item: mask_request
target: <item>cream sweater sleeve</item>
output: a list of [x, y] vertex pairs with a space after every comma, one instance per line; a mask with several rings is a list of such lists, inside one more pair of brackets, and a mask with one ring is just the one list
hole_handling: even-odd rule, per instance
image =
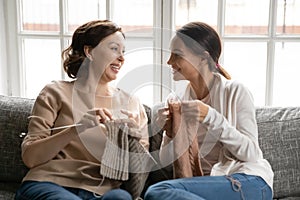
[[231, 154], [241, 161], [250, 161], [254, 162], [262, 158], [262, 153], [258, 144], [258, 133], [255, 115], [255, 110], [251, 94], [249, 92], [243, 85], [232, 83], [229, 88], [227, 88], [223, 91], [221, 90], [219, 94], [225, 93], [226, 98], [222, 100], [220, 97], [221, 101], [218, 110], [225, 112], [221, 114], [214, 108], [210, 107], [207, 115], [203, 122], [208, 128], [209, 134], [211, 134], [215, 137], [223, 144], [225, 148], [229, 150]]

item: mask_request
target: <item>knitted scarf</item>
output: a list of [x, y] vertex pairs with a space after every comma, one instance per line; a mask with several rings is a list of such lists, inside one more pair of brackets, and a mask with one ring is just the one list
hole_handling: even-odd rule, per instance
[[107, 140], [101, 162], [100, 174], [107, 178], [124, 181], [120, 188], [126, 189], [132, 196], [134, 200], [139, 197], [143, 189], [146, 180], [148, 176], [149, 165], [153, 164], [148, 151], [139, 143], [138, 138], [132, 136], [137, 134], [131, 132], [133, 131], [123, 124], [117, 123], [112, 120], [104, 124], [107, 129]]
[[198, 121], [191, 119], [187, 119], [181, 115], [180, 110], [180, 106], [173, 106], [172, 110], [172, 115], [173, 121], [172, 125], [174, 150], [174, 158], [176, 159], [173, 164], [173, 174], [174, 178], [181, 178], [199, 176], [203, 176], [203, 173], [199, 156], [198, 137], [197, 139]]

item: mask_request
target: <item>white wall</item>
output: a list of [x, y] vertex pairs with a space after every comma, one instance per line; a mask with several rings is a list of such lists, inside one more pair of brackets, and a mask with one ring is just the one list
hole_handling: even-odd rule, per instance
[[6, 31], [5, 24], [5, 17], [4, 12], [5, 14], [4, 4], [4, 0], [0, 0], [0, 94], [4, 94], [7, 95], [8, 91], [8, 86], [7, 82], [8, 82], [7, 66], [6, 41], [6, 36], [5, 29]]

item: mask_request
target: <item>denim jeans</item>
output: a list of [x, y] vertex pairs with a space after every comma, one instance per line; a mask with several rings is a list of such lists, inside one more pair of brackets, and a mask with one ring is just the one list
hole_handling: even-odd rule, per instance
[[48, 182], [26, 181], [21, 184], [21, 186], [17, 191], [15, 197], [16, 200], [132, 200], [131, 195], [127, 191], [120, 189], [114, 189], [100, 196], [86, 190], [81, 189], [77, 188], [63, 187], [54, 183]]
[[271, 189], [262, 178], [255, 176], [243, 174], [234, 174], [229, 176], [205, 176], [201, 177], [185, 178], [163, 181], [150, 186], [146, 192], [144, 199], [147, 200], [215, 200], [228, 200], [272, 200], [272, 191]]

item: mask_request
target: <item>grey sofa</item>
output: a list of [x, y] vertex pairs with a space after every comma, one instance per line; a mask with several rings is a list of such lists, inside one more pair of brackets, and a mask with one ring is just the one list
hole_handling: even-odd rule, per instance
[[[280, 199], [291, 200], [300, 199], [300, 107], [286, 107], [284, 108], [265, 107], [256, 109], [257, 120], [259, 131], [259, 139], [260, 145], [265, 157], [271, 164], [275, 174], [274, 181], [274, 199]], [[28, 120], [34, 101], [33, 99], [6, 96], [0, 95], [0, 185], [0, 199], [10, 200], [14, 198], [14, 194], [22, 179], [28, 169], [24, 165], [21, 159], [21, 155], [20, 145], [22, 141], [21, 133], [27, 131]], [[164, 179], [161, 170], [150, 172], [145, 188], [156, 182]], [[150, 151], [153, 151], [159, 147], [161, 140], [161, 134], [156, 134], [150, 137]], [[146, 105], [145, 107], [148, 115], [151, 116], [151, 111]], [[158, 155], [153, 156], [157, 158]]]

